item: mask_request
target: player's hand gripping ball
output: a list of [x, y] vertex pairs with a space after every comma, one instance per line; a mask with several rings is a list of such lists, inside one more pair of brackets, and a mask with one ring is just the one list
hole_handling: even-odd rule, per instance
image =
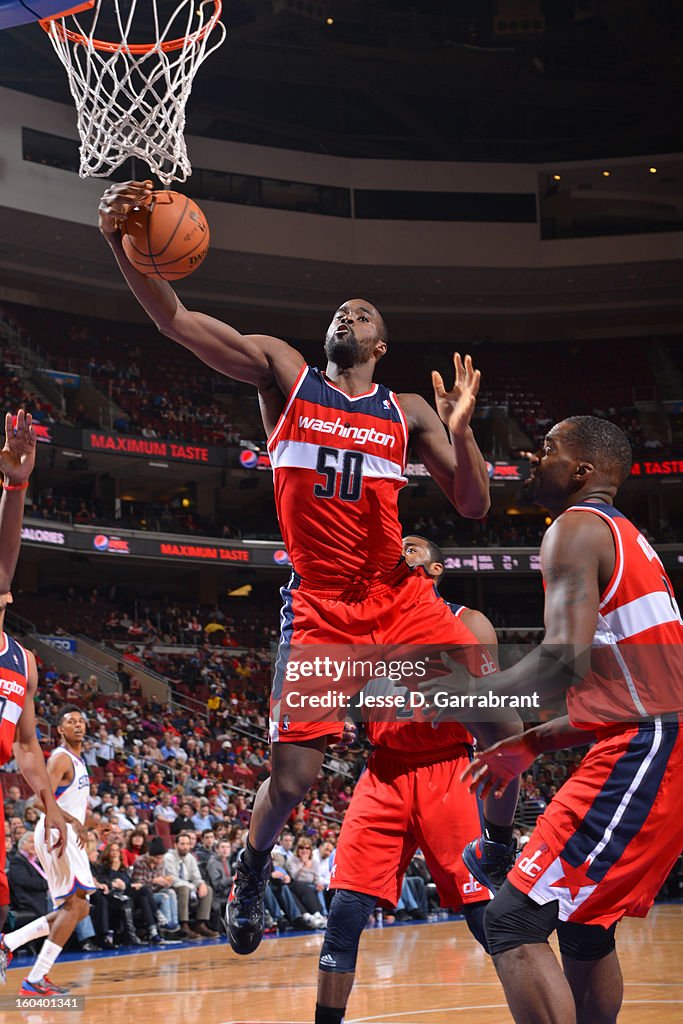
[[188, 197], [173, 191], [153, 191], [148, 199], [129, 213], [121, 230], [122, 245], [129, 261], [144, 275], [172, 281], [185, 277], [194, 272], [204, 260], [209, 249], [210, 233], [206, 218], [195, 202]]

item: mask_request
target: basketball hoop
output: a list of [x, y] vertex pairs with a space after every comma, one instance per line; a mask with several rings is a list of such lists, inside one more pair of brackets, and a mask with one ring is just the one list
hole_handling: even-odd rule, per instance
[[[137, 0], [94, 0], [81, 15], [82, 8], [40, 21], [66, 71], [77, 111], [77, 125], [81, 141], [79, 176], [107, 177], [130, 156], [142, 159], [164, 184], [186, 180], [192, 172], [184, 141], [185, 110], [196, 72], [205, 59], [223, 43], [227, 31], [220, 20], [222, 0], [175, 0], [175, 9], [164, 25], [158, 9], [164, 0], [144, 0], [144, 15], [153, 22], [153, 39], [147, 42], [133, 42], [135, 23]], [[114, 8], [117, 40], [102, 40], [95, 36], [104, 8]], [[85, 13], [91, 21], [89, 28], [81, 24]]]

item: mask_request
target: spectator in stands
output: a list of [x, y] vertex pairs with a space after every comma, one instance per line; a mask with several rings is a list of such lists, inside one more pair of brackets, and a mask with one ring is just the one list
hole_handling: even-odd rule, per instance
[[82, 759], [88, 767], [94, 767], [98, 766], [96, 747], [92, 740], [88, 739], [83, 741], [82, 750]]
[[128, 869], [132, 868], [139, 856], [148, 852], [148, 846], [146, 833], [142, 829], [136, 828], [128, 833], [126, 845], [122, 852], [122, 859], [125, 866]]
[[293, 855], [289, 860], [287, 870], [292, 879], [291, 888], [294, 894], [308, 912], [312, 914], [316, 924], [326, 911], [324, 899], [321, 895], [324, 889], [318, 865], [313, 861], [311, 840], [306, 836], [301, 836], [295, 844]]
[[139, 946], [144, 944], [137, 934], [133, 918], [133, 892], [129, 878], [121, 859], [121, 848], [119, 842], [113, 841], [106, 846], [92, 866], [94, 878], [99, 882], [106, 897], [110, 920], [115, 930], [118, 925], [127, 945]]
[[94, 746], [98, 765], [103, 767], [113, 760], [114, 756], [114, 749], [109, 740], [108, 731], [103, 724], [98, 731]]
[[202, 875], [210, 885], [210, 879], [207, 878], [205, 869], [208, 861], [214, 852], [216, 844], [216, 839], [213, 827], [202, 830], [200, 840], [193, 851], [196, 858]]
[[32, 806], [28, 806], [24, 814], [24, 822], [28, 831], [33, 832], [40, 819], [40, 813]]
[[171, 803], [171, 795], [167, 792], [160, 792], [160, 803], [155, 807], [154, 814], [155, 819], [159, 819], [172, 824], [175, 820], [177, 816], [176, 812]]
[[[318, 868], [320, 880], [322, 884], [325, 895], [326, 906], [329, 907], [328, 893], [330, 881], [331, 869], [331, 858], [334, 848], [333, 844], [329, 840], [325, 840], [313, 852], [313, 860]], [[329, 898], [330, 900], [332, 895], [330, 892]]]
[[173, 835], [177, 835], [182, 831], [192, 830], [194, 828], [193, 821], [194, 809], [191, 803], [185, 801], [180, 804], [180, 812], [171, 825], [171, 831]]
[[215, 918], [222, 922], [224, 918], [225, 909], [232, 884], [232, 870], [230, 864], [231, 844], [229, 840], [225, 839], [217, 843], [206, 860], [205, 869], [209, 884], [213, 893], [213, 912]]
[[8, 875], [11, 897], [11, 908], [16, 912], [30, 912], [33, 920], [49, 914], [50, 904], [46, 875], [36, 857], [33, 832], [26, 832], [19, 841], [17, 850], [9, 860]]
[[294, 836], [292, 832], [284, 829], [280, 836], [279, 843], [274, 846], [274, 851], [282, 856], [284, 866], [288, 867], [290, 860], [294, 855], [293, 849], [294, 845]]
[[174, 937], [180, 930], [178, 915], [178, 903], [176, 894], [172, 884], [172, 876], [164, 874], [164, 860], [166, 849], [162, 839], [156, 837], [151, 840], [148, 851], [139, 855], [135, 861], [132, 871], [132, 884], [141, 883], [151, 888], [157, 909], [156, 914], [161, 935], [165, 938]]
[[201, 833], [207, 830], [213, 831], [214, 819], [210, 812], [208, 801], [202, 800], [198, 811], [192, 816], [193, 827], [197, 832]]
[[8, 788], [7, 794], [6, 807], [7, 810], [7, 801], [12, 804], [11, 814], [13, 814], [23, 818], [27, 805], [26, 800], [22, 799], [20, 790], [17, 785], [13, 785]]
[[[176, 837], [175, 848], [167, 851], [164, 858], [164, 874], [170, 876], [178, 901], [178, 913], [181, 929], [181, 938], [193, 940], [201, 937], [214, 938], [219, 934], [209, 927], [213, 895], [211, 888], [203, 881], [195, 858], [191, 853], [190, 833], [183, 831]], [[195, 929], [190, 929], [190, 904], [197, 900]]]

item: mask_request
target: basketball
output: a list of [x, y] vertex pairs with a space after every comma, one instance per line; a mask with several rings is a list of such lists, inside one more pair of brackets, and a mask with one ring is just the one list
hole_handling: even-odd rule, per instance
[[201, 265], [208, 251], [210, 236], [207, 220], [198, 205], [188, 197], [174, 191], [161, 190], [153, 192], [148, 202], [135, 210], [127, 217], [122, 233], [122, 242], [127, 258], [144, 275], [172, 281], [188, 276]]

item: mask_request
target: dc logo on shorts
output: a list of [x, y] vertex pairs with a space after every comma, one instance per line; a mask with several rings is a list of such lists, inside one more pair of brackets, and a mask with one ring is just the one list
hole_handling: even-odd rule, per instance
[[288, 731], [290, 727], [290, 717], [288, 714], [284, 714], [282, 721], [282, 731]]

